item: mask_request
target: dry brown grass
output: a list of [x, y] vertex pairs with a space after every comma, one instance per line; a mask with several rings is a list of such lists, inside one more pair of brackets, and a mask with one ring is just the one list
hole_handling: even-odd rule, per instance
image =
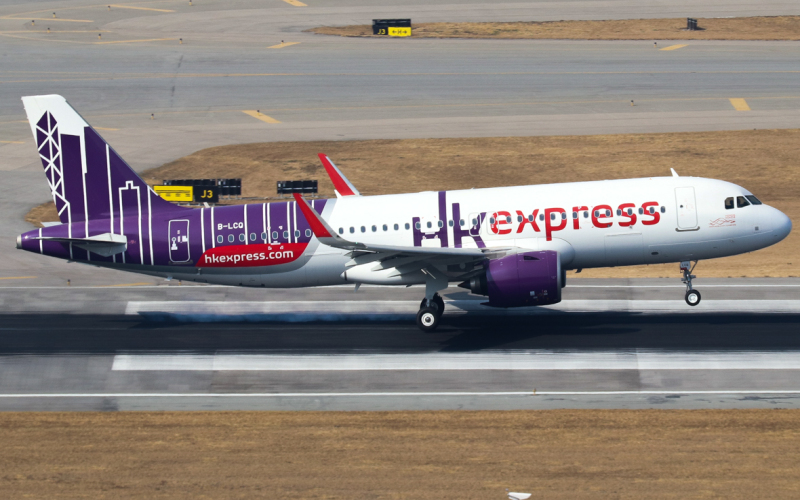
[[[244, 196], [273, 197], [277, 180], [319, 178], [321, 195], [333, 197], [333, 187], [315, 154], [321, 152], [328, 154], [362, 193], [368, 195], [445, 189], [449, 190], [529, 184], [669, 175], [672, 166], [682, 175], [721, 179], [745, 186], [766, 202], [784, 211], [795, 221], [800, 220], [800, 170], [796, 167], [800, 152], [800, 130], [761, 130], [751, 131], [583, 136], [479, 138], [261, 143], [208, 148], [144, 173], [147, 182], [158, 183], [167, 178], [242, 177]], [[775, 277], [800, 276], [800, 232], [796, 231], [778, 245], [751, 254], [701, 262], [696, 271], [704, 277]], [[672, 277], [678, 275], [677, 264], [584, 270], [579, 277]]]
[[[602, 40], [800, 40], [800, 16], [777, 16], [773, 17], [718, 18], [698, 19], [698, 24], [703, 30], [686, 31], [686, 18], [590, 21], [526, 22], [426, 23], [412, 24], [412, 38], [486, 38], [509, 39], [579, 39]], [[313, 28], [308, 31], [320, 34], [356, 37], [366, 37], [387, 38], [383, 36], [372, 35], [372, 25], [353, 25], [347, 26]]]
[[547, 499], [604, 498], [798, 498], [800, 491], [800, 410], [628, 411], [563, 411], [405, 412], [248, 412], [14, 413], [0, 413], [0, 490], [3, 498], [149, 498], [390, 499], [501, 499], [507, 487]]

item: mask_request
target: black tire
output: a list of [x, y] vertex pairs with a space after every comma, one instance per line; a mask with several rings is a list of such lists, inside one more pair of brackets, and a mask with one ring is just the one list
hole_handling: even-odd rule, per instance
[[[437, 315], [441, 316], [444, 310], [445, 306], [444, 302], [441, 296], [437, 293], [433, 298], [431, 306], [437, 310]], [[420, 309], [427, 307], [427, 299], [422, 299], [420, 306]]]
[[445, 308], [445, 304], [442, 297], [438, 294], [436, 294], [433, 299], [433, 303], [437, 306], [439, 317], [443, 314]]
[[438, 314], [436, 309], [432, 307], [422, 307], [419, 311], [416, 318], [417, 326], [424, 332], [432, 332], [438, 327], [440, 315]]
[[699, 291], [695, 290], [688, 290], [685, 295], [685, 299], [686, 303], [690, 306], [695, 306], [699, 304], [701, 300], [701, 295]]

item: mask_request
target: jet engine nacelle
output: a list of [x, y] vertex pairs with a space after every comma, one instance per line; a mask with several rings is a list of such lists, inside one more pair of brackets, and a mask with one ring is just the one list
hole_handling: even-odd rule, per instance
[[495, 307], [516, 307], [555, 304], [561, 301], [561, 289], [564, 283], [559, 252], [553, 251], [532, 252], [520, 253], [489, 261], [485, 265], [486, 273], [473, 278], [459, 286], [470, 289], [472, 293], [488, 296], [489, 301], [487, 305]]

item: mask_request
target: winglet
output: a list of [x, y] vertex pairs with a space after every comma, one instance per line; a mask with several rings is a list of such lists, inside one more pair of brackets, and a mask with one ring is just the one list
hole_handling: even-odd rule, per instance
[[319, 153], [318, 155], [325, 169], [332, 181], [338, 196], [360, 196], [359, 191], [354, 186], [342, 173], [324, 153]]
[[673, 177], [679, 177], [679, 176], [675, 170], [673, 169], [675, 168], [670, 168], [671, 172]]

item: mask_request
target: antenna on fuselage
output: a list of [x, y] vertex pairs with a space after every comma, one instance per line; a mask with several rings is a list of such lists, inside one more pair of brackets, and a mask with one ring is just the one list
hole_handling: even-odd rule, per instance
[[673, 177], [679, 177], [679, 176], [675, 170], [673, 169], [675, 168], [670, 168], [670, 172], [671, 171]]

